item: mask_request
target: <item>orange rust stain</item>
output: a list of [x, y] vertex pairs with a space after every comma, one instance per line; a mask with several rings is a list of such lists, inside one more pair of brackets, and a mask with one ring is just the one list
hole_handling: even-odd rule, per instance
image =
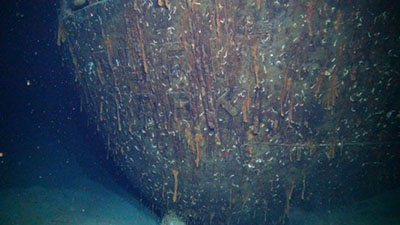
[[218, 147], [219, 146], [222, 144], [218, 133], [216, 133], [215, 136], [215, 143]]
[[58, 27], [57, 38], [57, 46], [61, 46], [61, 44], [65, 42], [66, 38], [66, 34], [64, 24], [62, 20], [59, 15]]
[[178, 171], [174, 169], [172, 169], [172, 171], [174, 178], [174, 189], [173, 198], [173, 202], [176, 202], [177, 198], [177, 194], [178, 182], [178, 177], [179, 171]]
[[312, 16], [315, 10], [312, 5], [314, 0], [310, 0], [306, 3], [307, 11], [307, 21], [308, 33], [311, 38], [313, 36], [312, 31], [312, 27], [311, 22]]
[[246, 205], [246, 204], [248, 201], [251, 194], [249, 193], [251, 192], [246, 191], [248, 192], [244, 193], [244, 196], [243, 194], [241, 201], [242, 199], [242, 208], [241, 206], [242, 210]]
[[191, 149], [193, 154], [195, 151], [195, 147], [193, 143], [193, 136], [191, 131], [190, 126], [189, 124], [186, 124], [185, 129], [185, 137], [188, 145]]
[[294, 180], [292, 180], [291, 182], [290, 180], [289, 186], [287, 188], [285, 192], [286, 196], [286, 204], [284, 210], [284, 218], [285, 218], [289, 215], [290, 203], [293, 193], [294, 187], [295, 189], [296, 184]]
[[254, 125], [250, 125], [252, 126], [249, 126], [249, 129], [246, 134], [247, 134], [247, 138], [249, 141], [253, 141], [255, 138], [254, 131], [255, 133], [256, 127]]
[[113, 50], [112, 46], [112, 42], [111, 38], [107, 37], [107, 35], [106, 35], [104, 30], [102, 26], [101, 28], [101, 32], [103, 41], [106, 47], [107, 56], [108, 60], [110, 66], [112, 66], [112, 54]]
[[248, 111], [250, 108], [251, 103], [251, 99], [250, 97], [246, 97], [246, 98], [243, 103], [242, 107], [243, 117], [243, 122], [248, 123]]
[[357, 68], [354, 64], [351, 69], [350, 75], [351, 81], [355, 81], [356, 80]]
[[339, 9], [337, 13], [334, 29], [335, 27], [335, 30], [337, 30], [341, 27], [340, 26], [342, 19], [342, 13]]
[[117, 116], [117, 123], [118, 131], [122, 131], [121, 121], [119, 107], [119, 102], [116, 96], [114, 96], [115, 106], [116, 104]]
[[254, 65], [254, 69], [256, 84], [256, 88], [259, 88], [260, 87], [259, 76], [259, 67], [255, 62]]
[[288, 78], [289, 72], [289, 67], [291, 63], [289, 62], [288, 66], [284, 69], [283, 73], [282, 82], [282, 87], [280, 95], [280, 100], [282, 105], [285, 100], [286, 94], [286, 93], [289, 88], [288, 87], [288, 83], [290, 82], [291, 84], [291, 81], [287, 81], [292, 78]]
[[337, 84], [337, 78], [336, 74], [333, 74], [330, 79], [330, 81], [328, 91], [326, 97], [326, 101], [327, 109], [330, 110], [335, 106], [336, 102], [336, 98], [338, 97]]
[[139, 33], [139, 43], [141, 51], [143, 67], [145, 74], [149, 73], [148, 72], [148, 66], [146, 60], [146, 55], [144, 43], [142, 30], [141, 29], [139, 24], [137, 20], [136, 23], [137, 29]]
[[320, 93], [324, 78], [326, 70], [321, 70], [321, 71], [318, 77], [317, 76], [316, 86], [315, 84], [315, 89], [314, 93], [316, 97], [319, 93]]
[[328, 3], [325, 2], [323, 5], [323, 11], [326, 12], [327, 11]]
[[97, 75], [99, 80], [102, 85], [104, 84], [102, 77], [102, 73], [103, 73], [101, 65], [99, 61], [97, 59], [96, 61], [96, 69]]
[[254, 60], [255, 59], [257, 58], [257, 53], [258, 43], [256, 42], [252, 45], [251, 49], [251, 53]]
[[77, 58], [76, 59], [75, 55], [72, 54], [71, 56], [72, 56], [74, 66], [77, 71], [79, 68]]
[[338, 140], [333, 140], [335, 141], [332, 141], [329, 147], [328, 152], [326, 152], [326, 154], [328, 158], [329, 159], [333, 159], [335, 156], [335, 154], [338, 142], [336, 141]]
[[100, 117], [100, 121], [103, 121], [103, 102], [100, 102], [100, 107], [99, 111], [101, 111], [99, 113]]
[[199, 162], [201, 153], [201, 146], [205, 145], [204, 144], [204, 138], [202, 133], [196, 133], [195, 136], [196, 153], [196, 157], [195, 162], [197, 167], [199, 166]]
[[293, 99], [290, 103], [289, 110], [288, 118], [290, 123], [291, 123], [295, 122], [293, 120], [293, 114], [294, 106]]
[[272, 120], [272, 126], [275, 131], [277, 129], [279, 124], [278, 120]]
[[120, 115], [119, 109], [117, 109], [117, 119], [118, 131], [121, 131], [122, 129]]
[[259, 88], [259, 67], [257, 63], [257, 53], [258, 43], [256, 42], [252, 45], [251, 50], [251, 52], [253, 60], [253, 69], [255, 74], [256, 88]]
[[168, 0], [165, 0], [165, 7], [168, 9], [170, 9], [170, 5]]
[[316, 151], [317, 147], [314, 141], [312, 140], [310, 140], [306, 142], [307, 147], [308, 146], [311, 157]]
[[69, 45], [69, 49], [72, 59], [73, 64], [75, 69], [75, 82], [79, 81], [81, 77], [80, 73], [82, 73], [79, 70], [79, 66], [78, 61], [76, 57], [73, 52], [73, 50], [71, 46], [72, 45]]
[[340, 41], [339, 42], [337, 49], [337, 56], [342, 56], [343, 55], [344, 47], [344, 43]]
[[249, 156], [250, 154], [251, 158], [255, 158], [254, 146], [250, 146], [249, 144], [248, 148]]
[[217, 3], [217, 0], [215, 3], [215, 18], [217, 30], [217, 37], [218, 39], [221, 35], [221, 29], [222, 25], [220, 20], [220, 16], [219, 7]]

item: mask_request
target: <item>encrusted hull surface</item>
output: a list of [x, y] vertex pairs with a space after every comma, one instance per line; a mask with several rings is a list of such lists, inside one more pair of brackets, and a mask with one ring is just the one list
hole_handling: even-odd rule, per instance
[[59, 26], [59, 44], [64, 43], [81, 90], [83, 106], [90, 115], [107, 145], [110, 156], [154, 208], [163, 213], [173, 210], [190, 224], [278, 224], [286, 222], [292, 205], [316, 205], [328, 202], [339, 204], [356, 189], [364, 195], [373, 194], [375, 189], [387, 189], [399, 181], [398, 146], [400, 117], [399, 110], [399, 61], [400, 52], [396, 10], [378, 1], [304, 1], [222, 0], [150, 1], [117, 0], [113, 1], [94, 1], [75, 8], [63, 0]]

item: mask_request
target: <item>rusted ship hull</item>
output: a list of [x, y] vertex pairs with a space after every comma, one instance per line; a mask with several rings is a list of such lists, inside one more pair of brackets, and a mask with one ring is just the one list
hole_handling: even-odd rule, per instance
[[71, 64], [74, 68], [77, 82], [81, 88], [83, 105], [107, 143], [110, 156], [144, 196], [155, 208], [164, 213], [172, 209], [190, 224], [272, 224], [285, 223], [290, 212], [290, 206], [311, 201], [340, 201], [341, 196], [351, 194], [350, 187], [365, 191], [379, 187], [385, 189], [398, 182], [398, 143], [400, 119], [398, 97], [399, 66], [395, 64], [399, 50], [398, 41], [399, 32], [391, 28], [396, 26], [396, 16], [382, 4], [376, 6], [371, 17], [371, 1], [261, 1], [223, 0], [149, 1], [117, 0], [88, 2], [81, 8], [72, 6], [72, 2], [64, 1], [61, 5], [58, 42], [69, 50]]

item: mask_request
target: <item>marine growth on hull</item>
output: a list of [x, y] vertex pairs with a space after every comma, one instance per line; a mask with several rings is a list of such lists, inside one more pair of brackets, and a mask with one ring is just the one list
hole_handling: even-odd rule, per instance
[[130, 180], [152, 209], [163, 215], [173, 215], [189, 224], [287, 224], [293, 206], [313, 208], [338, 205], [367, 198], [381, 191], [390, 189], [399, 183], [399, 148], [400, 124], [399, 77], [400, 37], [395, 6], [386, 2], [367, 0], [348, 1], [330, 0], [180, 0], [62, 0], [60, 6], [58, 44], [65, 49], [65, 58], [74, 70], [76, 82], [81, 89], [81, 108], [91, 115], [91, 122], [96, 125], [107, 146], [108, 155]]

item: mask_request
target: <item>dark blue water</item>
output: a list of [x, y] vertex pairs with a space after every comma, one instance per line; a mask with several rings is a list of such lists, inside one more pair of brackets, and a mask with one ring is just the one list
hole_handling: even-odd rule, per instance
[[89, 127], [84, 113], [79, 112], [79, 100], [73, 81], [73, 77], [68, 70], [63, 68], [60, 52], [56, 45], [57, 6], [49, 1], [37, 2], [9, 1], [1, 8], [1, 26], [0, 95], [1, 100], [0, 129], [0, 225], [43, 224], [159, 224], [159, 218], [140, 203], [140, 196], [135, 197], [129, 187], [107, 159], [102, 142], [95, 134], [94, 128]]

